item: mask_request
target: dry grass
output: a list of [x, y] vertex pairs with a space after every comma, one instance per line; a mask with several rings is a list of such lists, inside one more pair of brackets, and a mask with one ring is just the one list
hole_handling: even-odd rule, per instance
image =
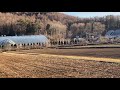
[[88, 58], [88, 56], [92, 57], [96, 57], [101, 58], [99, 57], [104, 58], [111, 58], [120, 59], [120, 48], [94, 48], [90, 49], [41, 49], [27, 50], [23, 50], [19, 52], [24, 53], [32, 53], [45, 54], [49, 54], [60, 55], [75, 56], [87, 56]]
[[[94, 61], [84, 60], [84, 58], [69, 58], [65, 56], [57, 56], [45, 54], [43, 55], [38, 54], [38, 51], [37, 53], [21, 54], [16, 54], [19, 52], [14, 52], [12, 53], [1, 53], [0, 55], [1, 59], [0, 60], [0, 77], [3, 78], [10, 78], [8, 77], [17, 78], [53, 78], [105, 78], [107, 77], [112, 78], [116, 78], [120, 77], [120, 64], [118, 63], [113, 63]], [[34, 52], [34, 50], [30, 51], [28, 52]], [[24, 53], [26, 52], [25, 50]], [[120, 59], [115, 59], [118, 60]], [[23, 53], [22, 51], [21, 53]], [[92, 59], [91, 57], [90, 59]]]

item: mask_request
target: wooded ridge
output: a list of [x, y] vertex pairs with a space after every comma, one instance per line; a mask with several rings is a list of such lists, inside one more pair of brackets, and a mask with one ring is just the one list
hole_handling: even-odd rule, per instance
[[104, 35], [107, 31], [112, 30], [120, 29], [120, 16], [116, 16], [110, 15], [102, 17], [84, 18], [83, 18], [72, 16], [57, 12], [0, 12], [0, 36], [4, 35], [8, 36], [12, 36], [19, 35], [17, 36], [24, 35], [33, 35], [44, 34], [50, 36], [54, 38], [73, 38], [77, 36], [84, 37], [86, 37], [86, 34], [93, 33], [91, 34], [100, 35]]

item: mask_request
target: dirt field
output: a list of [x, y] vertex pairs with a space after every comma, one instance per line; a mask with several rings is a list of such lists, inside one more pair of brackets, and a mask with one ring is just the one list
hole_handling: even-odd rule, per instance
[[46, 49], [41, 49], [27, 50], [20, 51], [20, 52], [25, 53], [32, 53], [47, 54], [62, 55], [66, 55], [79, 56], [88, 56], [99, 57], [114, 58], [120, 59], [120, 48], [91, 48], [93, 49], [89, 48], [91, 49], [48, 49], [44, 50]]
[[[0, 78], [40, 78], [108, 78], [120, 78], [120, 63], [111, 63], [107, 62], [91, 61], [82, 59], [61, 57], [55, 57], [51, 55], [46, 55], [49, 54], [64, 54], [65, 56], [68, 55], [89, 55], [94, 55], [98, 57], [99, 56], [111, 57], [111, 54], [113, 58], [117, 58], [117, 60], [119, 60], [119, 56], [120, 50], [118, 49], [111, 49], [97, 50], [93, 49], [91, 50], [87, 49], [73, 50], [57, 50], [53, 49], [55, 50], [33, 50], [17, 52], [12, 52], [0, 53]], [[19, 53], [29, 53], [27, 54], [17, 54]], [[45, 55], [39, 54], [41, 53], [47, 54]], [[108, 54], [105, 52], [109, 52]], [[73, 51], [72, 53], [70, 52]], [[33, 54], [28, 54], [31, 53]], [[112, 58], [107, 58], [110, 59]]]

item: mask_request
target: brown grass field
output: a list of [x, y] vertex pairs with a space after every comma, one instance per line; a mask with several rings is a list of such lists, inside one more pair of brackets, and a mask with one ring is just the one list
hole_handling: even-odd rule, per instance
[[99, 49], [96, 48], [92, 49], [38, 49], [30, 50], [12, 51], [0, 53], [0, 78], [119, 78], [120, 76], [120, 61], [119, 63], [120, 57], [120, 48], [109, 48]]

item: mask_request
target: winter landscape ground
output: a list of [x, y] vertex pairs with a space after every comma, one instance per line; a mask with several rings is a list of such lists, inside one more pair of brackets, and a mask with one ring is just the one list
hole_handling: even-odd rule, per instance
[[102, 49], [95, 48], [91, 49], [38, 49], [30, 50], [12, 51], [4, 52], [0, 53], [0, 78], [116, 78], [120, 77], [120, 48], [104, 48]]

